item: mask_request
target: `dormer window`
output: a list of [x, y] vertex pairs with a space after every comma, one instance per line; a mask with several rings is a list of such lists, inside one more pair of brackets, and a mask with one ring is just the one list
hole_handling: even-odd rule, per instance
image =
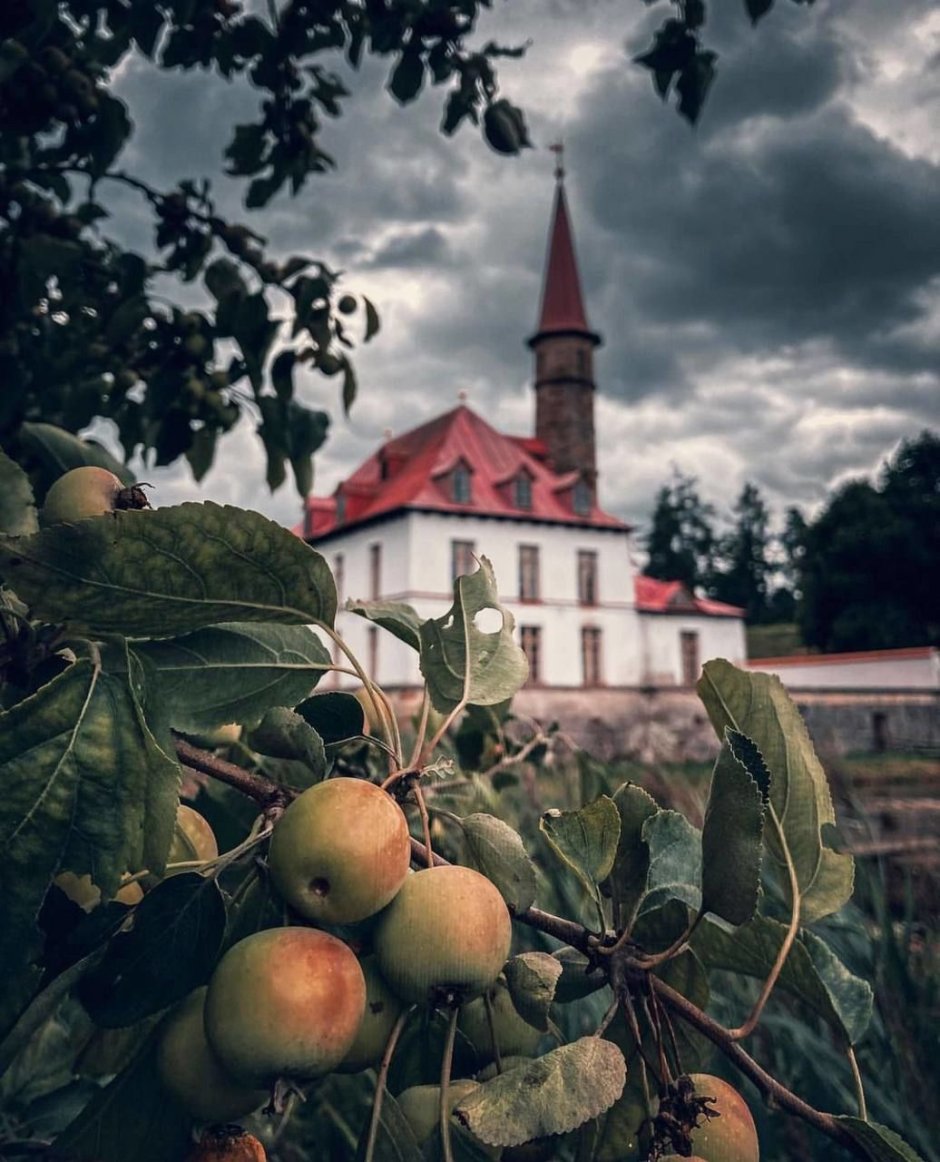
[[513, 483], [513, 492], [514, 506], [519, 509], [526, 510], [531, 510], [532, 506], [532, 480], [527, 474], [523, 472], [516, 477]]
[[454, 503], [463, 504], [468, 504], [472, 501], [471, 486], [471, 475], [467, 465], [460, 463], [454, 469], [452, 475], [452, 498]]
[[580, 516], [586, 517], [590, 516], [593, 499], [592, 491], [588, 484], [582, 479], [575, 483], [572, 493], [572, 506], [575, 513]]
[[342, 492], [336, 495], [335, 517], [337, 525], [344, 525], [346, 518], [346, 497]]

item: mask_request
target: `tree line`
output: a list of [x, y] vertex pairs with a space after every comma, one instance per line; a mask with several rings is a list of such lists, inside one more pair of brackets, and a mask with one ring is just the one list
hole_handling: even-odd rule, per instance
[[884, 464], [876, 480], [853, 479], [833, 491], [816, 514], [808, 517], [798, 506], [788, 506], [776, 531], [767, 503], [756, 485], [746, 481], [730, 514], [725, 519], [701, 495], [697, 479], [676, 468], [657, 494], [645, 543], [649, 559], [644, 572], [654, 578], [677, 579], [715, 599], [743, 607], [748, 625], [796, 622], [804, 645], [824, 651], [844, 651], [940, 644], [940, 607], [936, 579], [940, 574], [940, 435], [927, 430], [903, 442]]

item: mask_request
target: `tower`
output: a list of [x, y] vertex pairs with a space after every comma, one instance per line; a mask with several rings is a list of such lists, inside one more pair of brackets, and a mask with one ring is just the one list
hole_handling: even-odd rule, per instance
[[577, 472], [595, 493], [597, 473], [595, 444], [593, 351], [602, 341], [601, 336], [590, 329], [586, 318], [565, 194], [562, 145], [552, 146], [557, 158], [555, 170], [556, 187], [538, 326], [528, 343], [535, 355], [536, 437], [546, 445], [551, 466], [559, 473]]

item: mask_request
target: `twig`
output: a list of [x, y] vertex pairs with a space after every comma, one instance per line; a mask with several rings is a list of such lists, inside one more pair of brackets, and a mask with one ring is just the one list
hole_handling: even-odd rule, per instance
[[374, 1155], [381, 1110], [390, 1065], [397, 1044], [406, 1023], [417, 1006], [413, 1005], [401, 1013], [388, 1038], [378, 1072], [364, 1158], [364, 1162], [372, 1162]]
[[183, 765], [197, 772], [208, 775], [233, 787], [252, 798], [263, 808], [281, 802], [285, 804], [301, 793], [295, 789], [283, 786], [264, 776], [246, 770], [190, 743], [174, 733], [174, 744], [177, 755]]
[[443, 1158], [444, 1162], [454, 1162], [451, 1138], [449, 1101], [450, 1079], [459, 1012], [459, 1008], [455, 1003], [451, 1010], [442, 1060], [440, 1086], [440, 1132]]

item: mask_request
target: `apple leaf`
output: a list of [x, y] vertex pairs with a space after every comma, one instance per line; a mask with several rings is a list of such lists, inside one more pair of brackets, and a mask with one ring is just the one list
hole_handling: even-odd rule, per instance
[[536, 889], [535, 869], [528, 856], [520, 836], [511, 826], [494, 816], [484, 813], [474, 813], [459, 820], [465, 837], [467, 858], [471, 867], [485, 875], [497, 887], [511, 912], [518, 913], [526, 910], [534, 902]]
[[306, 627], [232, 623], [208, 627], [176, 638], [136, 644], [133, 651], [147, 662], [153, 695], [159, 699], [161, 715], [180, 731], [200, 732], [233, 722], [249, 723], [258, 721], [267, 709], [276, 706], [293, 706], [308, 696], [330, 664], [330, 656], [318, 637]]
[[697, 912], [701, 905], [702, 848], [700, 832], [680, 813], [670, 810], [661, 810], [644, 821], [641, 835], [649, 850], [649, 865], [647, 879], [647, 891], [638, 914], [644, 915], [657, 909], [672, 898], [678, 900]]
[[618, 929], [631, 927], [636, 911], [645, 892], [649, 867], [649, 850], [642, 836], [643, 827], [647, 819], [656, 814], [660, 809], [656, 802], [641, 786], [627, 782], [614, 792], [613, 799], [620, 816], [620, 831], [614, 864], [606, 885], [609, 889], [613, 906], [615, 925]]
[[549, 1012], [555, 996], [556, 985], [562, 973], [562, 964], [550, 954], [542, 952], [524, 952], [507, 960], [504, 970], [511, 999], [519, 1015], [532, 1026], [546, 1033], [549, 1028]]
[[417, 651], [421, 649], [420, 627], [423, 621], [412, 607], [406, 603], [390, 601], [355, 601], [351, 599], [346, 602], [345, 609], [352, 612], [380, 626]]
[[[855, 867], [851, 856], [833, 851], [825, 845], [823, 837], [825, 826], [835, 824], [835, 815], [824, 770], [814, 750], [799, 712], [776, 675], [741, 671], [724, 660], [706, 662], [697, 689], [718, 735], [722, 740], [728, 727], [754, 741], [772, 777], [769, 799], [781, 827], [787, 849], [794, 865], [801, 898], [800, 919], [806, 925], [837, 910], [851, 897]], [[774, 826], [767, 825], [765, 837], [769, 852], [782, 864], [786, 856]]]
[[[472, 574], [460, 576], [454, 581], [454, 604], [443, 617], [423, 621], [420, 626], [420, 669], [427, 683], [432, 703], [440, 713], [449, 713], [463, 701], [473, 705], [493, 705], [510, 698], [524, 683], [528, 675], [528, 662], [522, 649], [513, 639], [514, 618], [500, 603], [492, 564], [483, 556], [478, 569]], [[484, 614], [492, 610], [492, 620], [502, 619], [500, 627], [492, 631], [481, 628], [478, 619], [485, 624], [491, 620]]]
[[554, 998], [557, 1003], [566, 1004], [579, 1000], [607, 986], [607, 977], [600, 969], [596, 969], [585, 955], [570, 947], [562, 947], [551, 954], [560, 965], [561, 973], [556, 984]]
[[877, 1123], [849, 1116], [837, 1116], [836, 1119], [865, 1151], [872, 1162], [924, 1162], [923, 1158], [894, 1131]]
[[64, 429], [52, 424], [40, 422], [25, 422], [19, 428], [17, 434], [19, 442], [25, 451], [29, 452], [39, 463], [42, 477], [42, 487], [47, 489], [55, 479], [72, 469], [89, 465], [102, 467], [112, 472], [127, 485], [133, 484], [133, 475], [124, 464], [109, 453], [105, 447], [92, 440], [83, 439]]
[[16, 536], [30, 535], [38, 531], [38, 522], [31, 485], [26, 474], [18, 464], [0, 450], [0, 533]]
[[74, 1121], [54, 1141], [58, 1156], [80, 1159], [84, 1162], [164, 1162], [168, 1159], [184, 1158], [191, 1144], [191, 1118], [175, 1103], [170, 1101], [158, 1078], [157, 1057], [158, 1034], [151, 1036], [126, 1068], [96, 1094]]
[[353, 694], [340, 691], [328, 691], [316, 694], [297, 705], [295, 709], [320, 736], [328, 749], [365, 735], [365, 713], [362, 705]]
[[106, 899], [115, 893], [126, 870], [162, 869], [172, 838], [176, 810], [179, 768], [157, 745], [140, 712], [126, 673], [119, 672], [121, 650], [104, 650], [104, 661], [115, 663], [115, 672], [107, 672], [89, 660], [77, 661], [31, 696], [0, 715], [0, 774], [5, 790], [0, 802], [0, 837], [5, 855], [0, 868], [0, 899], [4, 900], [0, 937], [0, 960], [10, 971], [0, 1004], [0, 1028], [4, 1028], [29, 995], [32, 963], [40, 945], [35, 920], [52, 877], [64, 870], [90, 875]]
[[545, 812], [540, 818], [539, 827], [552, 851], [574, 871], [590, 893], [597, 896], [598, 884], [610, 875], [616, 857], [620, 832], [620, 814], [612, 799], [606, 795], [601, 796], [578, 810], [564, 811], [553, 809]]
[[484, 1083], [455, 1107], [456, 1118], [478, 1138], [487, 1144], [504, 1147], [517, 1145], [535, 1138], [567, 1132], [602, 1113], [615, 1102], [623, 1090], [626, 1078], [626, 1065], [621, 1050], [610, 1041], [589, 1036], [565, 1045]]
[[173, 637], [223, 622], [246, 621], [284, 624], [333, 623], [336, 610], [336, 587], [324, 558], [285, 528], [259, 514], [209, 502], [186, 503], [153, 511], [124, 511], [47, 529], [29, 538], [0, 538], [0, 569], [38, 617], [83, 627], [96, 634], [120, 634], [130, 637]]
[[759, 787], [735, 751], [735, 740], [743, 737], [726, 728], [724, 741], [713, 771], [702, 833], [702, 912], [710, 912], [735, 925], [743, 924], [755, 914], [759, 897], [764, 817], [763, 798]]
[[325, 778], [329, 767], [323, 740], [301, 715], [285, 707], [273, 707], [266, 712], [261, 722], [250, 734], [250, 746], [264, 755], [302, 763], [308, 770], [309, 776], [303, 784], [305, 788]]
[[192, 871], [171, 876], [149, 892], [135, 909], [133, 926], [112, 938], [103, 961], [82, 981], [78, 994], [97, 1025], [112, 1028], [128, 1027], [178, 1001], [195, 988], [207, 982], [218, 959], [225, 931], [226, 909], [216, 882]]
[[[850, 972], [825, 943], [811, 932], [802, 930], [783, 965], [779, 985], [820, 1017], [849, 1044], [856, 1044], [867, 1029], [872, 1014], [873, 994], [868, 983]], [[731, 933], [719, 924], [706, 920], [691, 938], [692, 947], [708, 969], [725, 970], [766, 980], [787, 931], [787, 925], [766, 917], [757, 916]]]
[[[655, 975], [698, 1007], [705, 1012], [709, 1003], [710, 991], [708, 977], [703, 963], [693, 950], [685, 948], [680, 953], [672, 957], [655, 970]], [[692, 1071], [704, 1067], [713, 1057], [713, 1046], [705, 1037], [685, 1021], [675, 1021], [673, 1025], [673, 1034], [676, 1040], [679, 1058], [685, 1071]], [[650, 1043], [655, 1043], [655, 1032], [651, 1032]]]

